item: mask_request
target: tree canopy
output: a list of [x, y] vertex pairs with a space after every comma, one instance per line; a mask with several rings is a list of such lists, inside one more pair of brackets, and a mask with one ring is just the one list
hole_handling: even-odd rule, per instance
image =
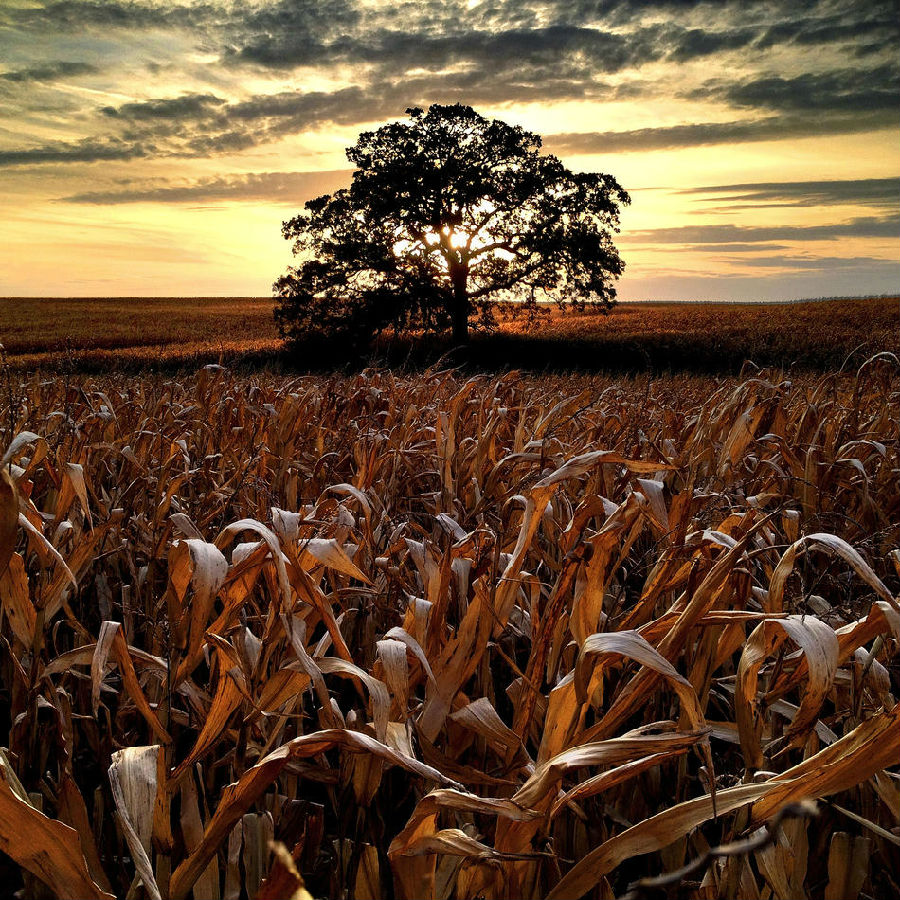
[[541, 153], [540, 136], [498, 120], [488, 120], [466, 105], [434, 105], [427, 110], [408, 109], [408, 119], [362, 134], [346, 155], [355, 166], [351, 186], [307, 202], [304, 212], [284, 223], [282, 232], [302, 261], [275, 282], [276, 318], [283, 338], [298, 342], [311, 335], [340, 336], [365, 342], [385, 328], [439, 330], [451, 328], [455, 343], [466, 343], [470, 326], [492, 326], [492, 306], [498, 301], [518, 301], [528, 307], [543, 299], [609, 308], [615, 301], [615, 282], [625, 268], [611, 237], [619, 231], [619, 209], [631, 199], [611, 175], [570, 172], [556, 156]]

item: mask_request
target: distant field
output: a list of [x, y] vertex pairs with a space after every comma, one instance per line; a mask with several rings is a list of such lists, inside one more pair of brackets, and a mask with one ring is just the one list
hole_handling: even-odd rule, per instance
[[[475, 336], [471, 355], [474, 362], [489, 368], [497, 366], [599, 370], [629, 369], [735, 371], [748, 359], [758, 364], [821, 369], [839, 366], [850, 356], [859, 361], [881, 350], [897, 351], [900, 338], [900, 302], [897, 297], [815, 301], [788, 304], [620, 303], [610, 315], [553, 310], [537, 329], [525, 330], [518, 322], [504, 323], [496, 334]], [[177, 298], [33, 299], [0, 299], [0, 341], [15, 368], [127, 369], [164, 364], [196, 364], [215, 360], [291, 363], [283, 357], [272, 317], [271, 298]], [[380, 350], [394, 361], [409, 358], [409, 344], [386, 341]]]
[[272, 316], [273, 301], [269, 298], [0, 298], [0, 339], [9, 357], [26, 365], [41, 365], [69, 357], [86, 362], [113, 359], [118, 355], [127, 360], [152, 362], [161, 358], [176, 361], [198, 355], [223, 352], [233, 355], [256, 350], [275, 350], [279, 344]]

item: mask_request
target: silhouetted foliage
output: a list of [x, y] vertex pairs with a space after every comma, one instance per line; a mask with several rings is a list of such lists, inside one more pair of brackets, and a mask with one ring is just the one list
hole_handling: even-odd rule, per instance
[[306, 211], [283, 224], [284, 238], [294, 241], [294, 253], [306, 259], [275, 282], [276, 318], [282, 337], [297, 343], [312, 335], [347, 339], [359, 346], [384, 329], [439, 331], [451, 328], [455, 343], [466, 343], [470, 326], [491, 328], [495, 301], [518, 300], [518, 307], [533, 310], [540, 299], [609, 308], [615, 301], [614, 282], [625, 268], [611, 238], [619, 229], [619, 210], [630, 198], [611, 175], [570, 172], [556, 156], [540, 154], [541, 137], [498, 120], [489, 121], [466, 105], [432, 105], [428, 111], [408, 109], [409, 121], [392, 123], [362, 135], [346, 154], [355, 167], [351, 187], [307, 202]]

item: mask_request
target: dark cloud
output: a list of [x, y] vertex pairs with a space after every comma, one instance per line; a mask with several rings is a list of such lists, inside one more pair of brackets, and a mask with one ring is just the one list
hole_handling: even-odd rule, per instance
[[331, 92], [286, 92], [252, 97], [243, 101], [226, 103], [216, 96], [198, 95], [125, 104], [102, 112], [111, 119], [122, 121], [126, 126], [122, 139], [155, 146], [159, 154], [180, 157], [199, 157], [235, 152], [275, 141], [286, 136], [317, 129], [327, 124], [352, 125], [403, 114], [409, 94], [397, 102], [389, 91], [353, 87]]
[[622, 243], [661, 244], [683, 245], [688, 244], [720, 245], [757, 243], [779, 241], [811, 241], [834, 240], [850, 237], [900, 238], [900, 211], [889, 216], [877, 217], [858, 217], [844, 224], [804, 226], [762, 226], [706, 225], [651, 229], [629, 232], [622, 237]]
[[74, 29], [95, 28], [121, 28], [138, 29], [194, 26], [202, 23], [221, 19], [225, 11], [221, 4], [199, 3], [195, 5], [159, 4], [126, 0], [58, 0], [30, 6], [9, 8], [0, 10], [0, 23], [15, 27], [63, 32]]
[[[324, 56], [382, 59], [394, 49], [403, 54], [405, 37], [421, 44], [423, 57], [459, 58], [461, 44], [470, 43], [474, 57], [497, 36], [504, 36], [509, 52], [556, 46], [562, 34], [580, 32], [605, 33], [610, 44], [624, 46], [635, 37], [634, 49], [682, 60], [747, 46], [767, 48], [784, 44], [808, 45], [866, 41], [869, 46], [893, 47], [897, 37], [896, 2], [853, 2], [849, 0], [771, 0], [749, 4], [733, 0], [560, 0], [551, 4], [537, 0], [501, 0], [470, 7], [466, 0], [425, 0], [421, 3], [374, 7], [360, 0], [276, 0], [250, 5], [232, 0], [191, 3], [160, 3], [147, 0], [58, 0], [0, 9], [0, 24], [22, 29], [68, 32], [77, 29], [147, 29], [178, 28], [216, 36], [229, 57], [277, 67], [323, 61]], [[652, 28], [643, 27], [648, 20], [655, 22]]]
[[133, 120], [162, 119], [174, 119], [185, 120], [208, 116], [218, 107], [226, 104], [226, 100], [214, 95], [193, 93], [174, 98], [153, 99], [146, 101], [126, 103], [118, 107], [107, 106], [100, 110], [105, 116], [120, 117]]
[[0, 79], [11, 82], [21, 83], [53, 81], [68, 77], [86, 74], [94, 74], [100, 70], [97, 66], [85, 62], [71, 61], [59, 61], [11, 71], [0, 73]]
[[84, 192], [63, 198], [66, 202], [99, 205], [114, 205], [140, 202], [191, 203], [222, 200], [243, 202], [250, 201], [257, 202], [261, 201], [297, 205], [322, 194], [331, 192], [349, 183], [352, 173], [349, 169], [317, 172], [275, 172], [253, 173], [204, 179], [189, 184], [175, 185], [168, 183], [146, 185], [136, 184], [130, 187], [113, 190]]
[[136, 143], [123, 143], [112, 141], [98, 141], [87, 139], [78, 142], [50, 144], [22, 150], [0, 150], [0, 167], [44, 164], [51, 163], [88, 163], [102, 161], [128, 160], [153, 155], [153, 149]]
[[278, 67], [299, 64], [319, 64], [326, 61], [327, 41], [342, 35], [351, 34], [361, 24], [362, 14], [360, 5], [350, 0], [280, 0], [275, 2], [247, 10], [234, 32], [234, 42], [226, 48], [225, 55], [229, 60], [241, 59]]
[[900, 178], [869, 179], [781, 182], [737, 184], [694, 188], [678, 192], [684, 194], [713, 195], [702, 198], [708, 202], [727, 203], [730, 209], [774, 206], [860, 205], [877, 207], [900, 208]]
[[539, 63], [549, 57], [559, 61], [578, 56], [594, 74], [615, 72], [661, 60], [683, 62], [746, 48], [760, 51], [781, 45], [854, 45], [866, 40], [867, 52], [894, 47], [897, 39], [896, 12], [890, 5], [841, 2], [764, 2], [750, 5], [736, 2], [585, 2], [523, 3], [518, 0], [482, 4], [471, 9], [461, 0], [447, 0], [373, 10], [347, 0], [334, 0], [320, 5], [304, 2], [280, 2], [246, 14], [225, 53], [232, 63], [244, 62], [277, 69], [345, 62], [381, 66], [383, 77], [416, 66], [437, 70], [454, 65], [475, 65], [485, 77], [498, 77], [509, 61]]
[[[428, 0], [415, 4], [373, 6], [356, 0], [273, 0], [252, 5], [228, 1], [172, 4], [115, 0], [59, 1], [0, 11], [0, 19], [19, 29], [80, 30], [179, 28], [202, 48], [232, 66], [248, 65], [283, 76], [297, 66], [312, 65], [326, 73], [353, 67], [358, 83], [335, 91], [286, 91], [229, 102], [224, 88], [101, 107], [92, 139], [76, 144], [4, 152], [0, 165], [81, 160], [91, 151], [94, 159], [152, 155], [199, 156], [235, 152], [329, 125], [363, 125], [402, 115], [406, 106], [459, 101], [479, 107], [518, 103], [584, 100], [699, 99], [757, 113], [724, 121], [633, 130], [551, 135], [545, 144], [559, 153], [623, 152], [861, 132], [896, 124], [900, 107], [900, 68], [895, 63], [814, 73], [762, 72], [735, 82], [712, 81], [687, 93], [669, 79], [611, 84], [609, 76], [657, 62], [675, 65], [729, 51], [763, 52], [760, 48], [784, 44], [853, 43], [856, 27], [868, 42], [885, 41], [893, 3], [840, 0], [769, 0], [755, 4], [674, 0], [582, 0], [485, 2], [470, 9], [464, 0]], [[61, 66], [91, 63], [47, 64], [3, 75], [8, 81]]]
[[559, 63], [536, 66], [523, 64], [515, 67], [511, 63], [505, 79], [485, 79], [479, 71], [462, 71], [433, 75], [422, 74], [398, 80], [381, 80], [328, 92], [314, 91], [287, 91], [253, 96], [245, 100], [229, 103], [216, 95], [195, 94], [174, 98], [158, 98], [101, 109], [105, 116], [138, 123], [177, 118], [190, 127], [194, 123], [224, 129], [230, 124], [260, 120], [272, 120], [272, 127], [277, 134], [294, 132], [328, 122], [350, 125], [375, 121], [383, 117], [403, 116], [406, 107], [437, 102], [463, 102], [476, 105], [492, 105], [515, 101], [530, 102], [585, 98], [632, 99], [639, 88], [631, 83], [613, 85], [608, 82], [587, 79], [580, 68]]
[[675, 28], [669, 29], [668, 38], [669, 49], [665, 58], [674, 62], [685, 62], [726, 51], [746, 47], [754, 43], [759, 38], [759, 30], [755, 27], [745, 27], [733, 29], [711, 30], [700, 28], [684, 30]]
[[106, 107], [101, 110], [105, 116], [137, 122], [176, 119], [186, 124], [194, 122], [206, 122], [221, 125], [238, 121], [264, 119], [287, 119], [299, 125], [309, 125], [324, 121], [345, 122], [358, 122], [363, 108], [376, 100], [375, 92], [357, 86], [330, 92], [312, 92], [293, 91], [256, 95], [246, 100], [230, 103], [222, 98], [208, 94], [190, 94], [175, 98], [159, 98], [124, 104], [118, 107]]
[[462, 65], [476, 66], [484, 77], [500, 77], [508, 67], [566, 61], [576, 57], [585, 60], [584, 74], [617, 72], [662, 57], [665, 53], [656, 28], [642, 29], [630, 35], [571, 25], [553, 24], [540, 28], [488, 30], [464, 30], [447, 33], [418, 32], [411, 29], [390, 30], [379, 28], [354, 35], [342, 35], [325, 43], [304, 30], [267, 33], [249, 39], [231, 58], [277, 68], [290, 68], [298, 65], [347, 63], [379, 66], [383, 78], [391, 74], [399, 76], [410, 69], [419, 68], [435, 71]]
[[853, 42], [864, 47], [867, 54], [896, 47], [900, 31], [900, 24], [896, 2], [870, 4], [860, 3], [830, 15], [817, 15], [783, 20], [767, 27], [756, 43], [757, 48], [764, 49], [780, 45], [792, 45], [806, 46], [838, 43]]
[[[188, 95], [178, 98], [161, 98], [104, 108], [100, 111], [111, 122], [121, 123], [120, 139], [155, 147], [160, 155], [181, 156], [199, 156], [236, 151], [273, 142], [287, 136], [316, 130], [327, 125], [355, 126], [403, 116], [408, 106], [427, 106], [434, 102], [465, 102], [477, 105], [492, 104], [515, 98], [523, 102], [570, 98], [579, 88], [568, 79], [542, 80], [539, 73], [531, 72], [513, 85], [500, 86], [465, 73], [453, 74], [436, 80], [422, 76], [400, 84], [381, 82], [364, 87], [350, 87], [331, 92], [284, 92], [254, 96], [245, 100], [229, 103], [214, 95]], [[614, 98], [620, 89], [596, 84], [596, 89]]]
[[406, 107], [420, 103], [420, 98], [403, 90], [400, 96], [389, 84], [366, 89], [354, 87], [331, 92], [289, 92], [251, 97], [247, 100], [229, 103], [214, 95], [187, 95], [176, 98], [161, 98], [102, 108], [100, 112], [111, 123], [119, 123], [122, 127], [118, 135], [66, 144], [61, 143], [25, 150], [0, 152], [0, 166], [120, 159], [148, 156], [198, 158], [236, 152], [273, 142], [287, 136], [317, 129], [327, 124], [348, 125], [380, 121], [393, 116], [402, 116]]
[[900, 108], [900, 66], [891, 63], [873, 68], [847, 68], [817, 73], [805, 73], [790, 77], [775, 75], [751, 78], [735, 82], [711, 82], [684, 95], [690, 99], [717, 100], [739, 108], [763, 109], [789, 113], [836, 112], [860, 112], [889, 111], [895, 114]]
[[[591, 74], [591, 53], [578, 51], [567, 62], [565, 48], [590, 46], [600, 33], [586, 37], [586, 29], [547, 29], [528, 34], [528, 42], [490, 41], [468, 45], [452, 37], [438, 38], [421, 50], [420, 66], [448, 66], [447, 52], [469, 53], [471, 63], [479, 53], [492, 60], [494, 76], [486, 79], [479, 66], [469, 65], [458, 71], [383, 78], [332, 92], [280, 92], [230, 104], [213, 94], [193, 94], [175, 98], [160, 98], [102, 109], [105, 115], [134, 121], [173, 120], [196, 124], [196, 140], [213, 148], [224, 140], [229, 148], [256, 145], [267, 139], [314, 128], [326, 122], [351, 125], [401, 114], [406, 105], [461, 101], [477, 105], [575, 99], [628, 99], [650, 88], [632, 83], [613, 86]], [[851, 74], [855, 69], [788, 79], [764, 77], [733, 84], [711, 83], [690, 94], [690, 98], [716, 99], [741, 107], [780, 111], [782, 115], [616, 132], [561, 134], [548, 137], [547, 145], [562, 153], [615, 152], [781, 139], [824, 134], [858, 133], [895, 124], [900, 110], [900, 71], [892, 64]], [[402, 69], [412, 64], [417, 44], [415, 35], [391, 36], [390, 65]], [[626, 64], [625, 50], [612, 42], [610, 52], [601, 54], [604, 68], [611, 71]], [[254, 120], [269, 120], [266, 126], [249, 134], [244, 123]]]
[[[540, 25], [534, 20], [523, 26], [521, 20], [475, 20], [463, 15], [452, 19], [443, 30], [435, 28], [433, 21], [400, 22], [392, 29], [390, 17], [375, 21], [363, 30], [337, 32], [311, 23], [254, 33], [251, 27], [226, 53], [226, 61], [251, 63], [270, 68], [287, 69], [302, 65], [328, 65], [343, 63], [377, 66], [382, 77], [399, 76], [413, 67], [439, 71], [455, 66], [471, 66], [485, 78], [502, 78], [509, 66], [579, 63], [584, 77], [614, 73], [662, 60], [681, 63], [747, 48], [759, 49], [761, 40], [776, 43], [771, 29], [761, 24], [686, 28], [674, 21], [639, 24], [627, 30], [610, 30], [605, 20], [589, 26], [566, 15]], [[822, 42], [853, 42], [852, 33], [842, 26], [835, 26], [833, 35]], [[796, 29], [790, 32], [790, 41], [798, 39]], [[551, 16], [560, 10], [552, 6], [546, 13]]]
[[[508, 101], [533, 102], [570, 99], [579, 86], [566, 80], [543, 82], [529, 79], [507, 86], [481, 82], [464, 74], [448, 76], [436, 82], [424, 77], [402, 85], [387, 83], [341, 89], [334, 92], [283, 92], [230, 103], [213, 95], [188, 95], [177, 98], [162, 98], [102, 108], [103, 116], [127, 126], [118, 136], [0, 154], [0, 165], [27, 164], [152, 156], [197, 157], [236, 152], [332, 124], [354, 126], [400, 116], [408, 106], [427, 106], [433, 102], [469, 102], [477, 106]], [[864, 132], [893, 125], [894, 116], [879, 112], [873, 114], [802, 117], [768, 117], [763, 119], [683, 125], [616, 132], [592, 132], [545, 135], [545, 149], [561, 155], [651, 151], [663, 149], [811, 137], [818, 135]], [[628, 88], [615, 88], [600, 84], [588, 93], [581, 85], [581, 98], [604, 92], [609, 100], [627, 94]]]

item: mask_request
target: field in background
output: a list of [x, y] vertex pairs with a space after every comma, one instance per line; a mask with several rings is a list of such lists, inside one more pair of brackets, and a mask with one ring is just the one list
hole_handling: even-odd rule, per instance
[[[236, 376], [213, 366], [194, 374], [10, 379], [0, 407], [5, 463], [0, 480], [0, 737], [0, 847], [0, 884], [42, 897], [38, 874], [56, 896], [295, 897], [299, 872], [315, 897], [623, 897], [633, 881], [700, 861], [678, 890], [678, 897], [885, 897], [898, 895], [900, 555], [898, 377], [896, 360], [885, 355], [846, 375], [734, 378], [399, 375], [373, 370], [353, 376]], [[814, 810], [795, 804], [824, 797]]]
[[251, 351], [274, 352], [279, 344], [272, 315], [273, 301], [269, 298], [0, 298], [0, 339], [11, 362], [22, 367], [49, 366], [114, 366], [116, 359], [126, 366], [152, 365], [161, 361], [207, 361], [223, 354], [233, 359]]
[[[609, 314], [560, 312], [554, 307], [536, 329], [526, 332], [517, 321], [504, 324], [496, 334], [475, 336], [470, 361], [485, 368], [628, 370], [738, 371], [747, 358], [759, 365], [820, 369], [839, 368], [852, 353], [855, 366], [878, 350], [899, 350], [900, 302], [896, 297], [805, 302], [792, 304], [621, 303]], [[0, 340], [15, 368], [51, 367], [71, 371], [193, 365], [217, 361], [280, 365], [334, 365], [339, 356], [312, 348], [299, 360], [283, 357], [272, 318], [272, 300], [265, 298], [188, 298], [120, 299], [0, 299]], [[432, 341], [424, 350], [404, 340], [382, 342], [376, 356], [394, 363], [432, 358], [450, 346]]]

